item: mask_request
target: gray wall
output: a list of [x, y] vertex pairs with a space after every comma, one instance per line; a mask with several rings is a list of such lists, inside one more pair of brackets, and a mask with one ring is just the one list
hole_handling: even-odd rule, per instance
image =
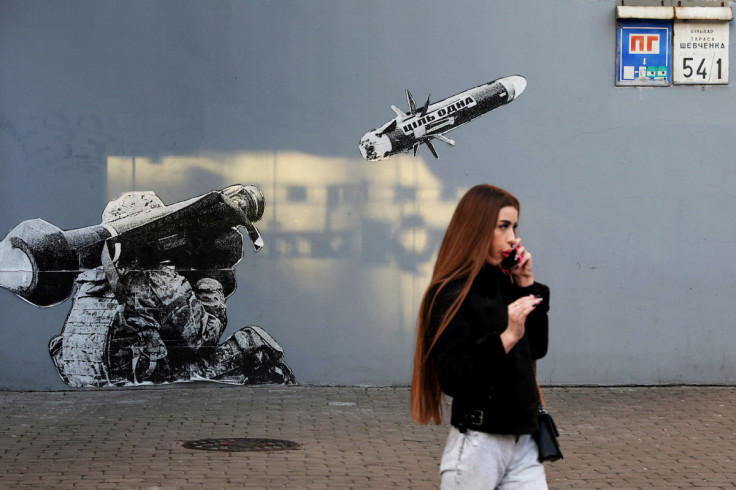
[[[299, 382], [318, 384], [408, 384], [410, 377], [415, 315], [441, 236], [459, 196], [475, 183], [489, 182], [508, 188], [522, 200], [521, 236], [535, 256], [536, 277], [552, 287], [551, 350], [539, 367], [543, 384], [735, 383], [736, 379], [733, 290], [736, 249], [736, 171], [733, 166], [735, 87], [614, 88], [615, 4], [612, 0], [556, 0], [421, 2], [320, 0], [310, 1], [115, 1], [1, 0], [0, 13], [0, 236], [25, 219], [40, 217], [64, 229], [99, 223], [105, 203], [127, 190], [153, 190], [168, 204], [234, 183], [255, 184], [263, 188], [269, 207], [260, 225], [267, 247], [256, 255], [250, 250], [238, 267], [239, 288], [228, 302], [229, 326], [225, 336], [244, 325], [261, 325], [280, 342]], [[389, 104], [406, 107], [404, 89], [411, 89], [417, 99], [440, 98], [512, 73], [526, 76], [529, 87], [519, 99], [451, 133], [457, 147], [437, 143], [438, 161], [423, 147], [418, 157], [403, 156], [372, 164], [362, 161], [356, 145], [362, 134], [394, 117]], [[71, 301], [41, 310], [0, 289], [0, 389], [64, 389], [47, 352], [48, 339], [60, 332]]]

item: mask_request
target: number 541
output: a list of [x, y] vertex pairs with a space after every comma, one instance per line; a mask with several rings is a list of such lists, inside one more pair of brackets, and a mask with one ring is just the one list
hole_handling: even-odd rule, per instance
[[[707, 59], [703, 58], [699, 59], [699, 63], [693, 58], [683, 58], [683, 74], [684, 78], [691, 78], [695, 75], [700, 77], [704, 80], [706, 80], [708, 76], [705, 63]], [[715, 62], [717, 69], [717, 73], [716, 80], [722, 80], [722, 59], [718, 58]], [[697, 69], [694, 69], [695, 64], [697, 64]]]

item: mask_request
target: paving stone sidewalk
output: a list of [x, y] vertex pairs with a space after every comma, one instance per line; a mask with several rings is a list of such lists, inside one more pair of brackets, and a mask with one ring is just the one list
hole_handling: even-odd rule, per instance
[[[183, 384], [157, 388], [60, 392], [0, 392], [0, 488], [97, 489], [188, 489], [192, 488], [303, 489], [344, 489], [437, 488], [439, 460], [448, 426], [417, 426], [408, 417], [409, 388], [309, 387], [238, 387], [208, 384]], [[736, 489], [736, 387], [579, 388], [545, 388], [546, 405], [559, 424], [565, 459], [546, 465], [550, 489], [678, 489]], [[298, 449], [266, 452], [239, 452], [186, 449], [184, 442], [215, 438], [266, 438], [299, 442]]]

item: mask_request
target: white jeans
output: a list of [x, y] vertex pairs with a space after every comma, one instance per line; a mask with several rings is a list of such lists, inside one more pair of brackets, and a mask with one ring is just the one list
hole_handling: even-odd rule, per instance
[[483, 489], [492, 490], [496, 489], [503, 490], [519, 489], [530, 490], [547, 490], [547, 486], [544, 467], [538, 460], [538, 451], [536, 443], [530, 435], [498, 435], [469, 430], [463, 434], [452, 426], [443, 454], [440, 467], [442, 490], [470, 490]]

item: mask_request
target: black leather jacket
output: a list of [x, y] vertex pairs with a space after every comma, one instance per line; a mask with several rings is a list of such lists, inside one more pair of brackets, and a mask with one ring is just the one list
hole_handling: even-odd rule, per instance
[[[464, 432], [466, 428], [499, 434], [530, 434], [536, 431], [539, 399], [532, 362], [546, 355], [548, 340], [549, 287], [539, 283], [523, 288], [513, 285], [498, 267], [486, 266], [476, 278], [466, 299], [433, 348], [432, 358], [443, 392], [453, 398], [451, 423]], [[527, 318], [524, 337], [506, 354], [500, 338], [508, 323], [507, 305], [528, 293], [540, 296], [544, 299]], [[444, 313], [457, 294], [461, 284], [449, 284], [438, 296], [431, 318], [426, 341], [431, 342]]]

